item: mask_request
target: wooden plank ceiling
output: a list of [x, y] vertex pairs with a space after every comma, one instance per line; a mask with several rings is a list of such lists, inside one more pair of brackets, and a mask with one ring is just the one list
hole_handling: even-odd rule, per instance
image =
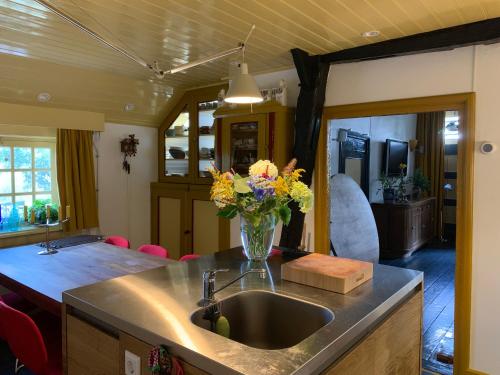
[[[249, 41], [246, 56], [251, 72], [268, 72], [292, 67], [290, 48], [300, 48], [312, 54], [320, 54], [451, 26], [500, 16], [500, 1], [496, 0], [51, 0], [51, 4], [65, 11], [109, 40], [134, 52], [148, 62], [158, 60], [162, 68], [169, 68], [236, 46], [245, 36], [253, 23], [258, 27]], [[227, 76], [230, 57], [158, 80], [142, 67], [110, 49], [65, 22], [42, 6], [31, 0], [0, 0], [0, 101], [88, 110], [104, 112], [108, 121], [156, 126], [160, 124], [168, 107], [172, 91], [176, 94], [186, 89], [220, 82], [221, 78]], [[48, 103], [38, 103], [36, 97], [39, 92], [49, 92], [52, 98]], [[362, 36], [363, 31], [380, 30], [380, 36], [368, 39]], [[134, 103], [135, 109], [129, 112], [124, 110], [126, 103]]]

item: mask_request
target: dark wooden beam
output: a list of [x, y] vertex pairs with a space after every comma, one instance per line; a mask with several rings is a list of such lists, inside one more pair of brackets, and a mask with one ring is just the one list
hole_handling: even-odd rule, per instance
[[[295, 129], [295, 141], [293, 151], [293, 157], [297, 159], [297, 168], [302, 168], [307, 171], [303, 174], [303, 182], [310, 186], [315, 163], [316, 150], [318, 142], [325, 96], [326, 87], [329, 69], [329, 63], [325, 63], [320, 60], [320, 56], [309, 56], [305, 51], [298, 49], [292, 49], [291, 51], [300, 82], [300, 90], [297, 102], [294, 127]], [[288, 226], [284, 226], [282, 232], [280, 242], [280, 246], [296, 249], [300, 244], [304, 219], [304, 214], [300, 212], [297, 206], [292, 204], [292, 213], [291, 220]]]
[[321, 55], [321, 62], [335, 64], [378, 59], [428, 52], [432, 52], [446, 50], [478, 44], [487, 44], [500, 42], [500, 18], [493, 18], [487, 20], [451, 27], [404, 37], [357, 47]]

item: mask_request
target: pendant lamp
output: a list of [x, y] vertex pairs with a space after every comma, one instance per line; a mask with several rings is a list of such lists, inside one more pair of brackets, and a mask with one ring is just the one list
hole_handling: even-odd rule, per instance
[[248, 65], [245, 63], [241, 63], [239, 72], [232, 79], [224, 101], [229, 103], [244, 104], [260, 103], [264, 100], [253, 76], [248, 73]]

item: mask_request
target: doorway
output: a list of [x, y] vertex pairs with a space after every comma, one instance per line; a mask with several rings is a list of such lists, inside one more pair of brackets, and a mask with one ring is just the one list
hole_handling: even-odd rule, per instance
[[[456, 152], [456, 166], [454, 191], [449, 193], [448, 199], [452, 200], [451, 195], [455, 195], [456, 222], [456, 261], [455, 265], [448, 259], [447, 263], [449, 270], [454, 270], [455, 280], [450, 279], [450, 271], [446, 277], [437, 275], [435, 278], [454, 287], [455, 298], [451, 297], [454, 303], [449, 304], [446, 314], [455, 307], [455, 312], [450, 314], [454, 319], [454, 332], [452, 336], [450, 329], [445, 329], [443, 337], [453, 336], [454, 373], [466, 373], [469, 368], [470, 323], [471, 242], [472, 218], [472, 181], [474, 141], [474, 94], [458, 94], [441, 96], [328, 107], [324, 111], [322, 133], [320, 137], [315, 175], [316, 198], [315, 213], [315, 247], [325, 253], [329, 253], [330, 247], [328, 196], [329, 171], [331, 155], [327, 154], [328, 144], [327, 130], [333, 120], [379, 116], [399, 116], [435, 112], [453, 111], [460, 120], [460, 137], [457, 137], [455, 146]], [[450, 235], [449, 227], [446, 232], [440, 232], [437, 240], [451, 248], [452, 242], [443, 242], [445, 235]], [[447, 258], [438, 251], [444, 252], [448, 249], [436, 249], [435, 257]], [[442, 214], [441, 223], [446, 224], [446, 214]], [[420, 252], [428, 257], [432, 252]], [[453, 176], [448, 174], [443, 176], [444, 179]], [[446, 353], [443, 354], [442, 360], [446, 361]], [[440, 284], [436, 284], [434, 289], [439, 289]], [[414, 259], [420, 253], [416, 250]], [[413, 141], [412, 147], [418, 147]], [[449, 192], [442, 192], [445, 196]]]

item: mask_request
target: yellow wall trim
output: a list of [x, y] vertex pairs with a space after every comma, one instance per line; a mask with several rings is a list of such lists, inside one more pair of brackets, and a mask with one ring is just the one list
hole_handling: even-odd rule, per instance
[[315, 192], [315, 247], [318, 252], [329, 253], [329, 205], [327, 129], [328, 121], [333, 119], [417, 113], [448, 110], [456, 110], [460, 112], [461, 120], [461, 135], [458, 145], [457, 216], [457, 224], [455, 286], [455, 327], [454, 374], [484, 375], [480, 372], [469, 369], [470, 353], [471, 290], [472, 276], [473, 180], [474, 170], [475, 120], [475, 93], [470, 93], [456, 94], [395, 100], [335, 106], [324, 108], [318, 151], [316, 157], [316, 164], [314, 180]]
[[4, 103], [0, 103], [0, 125], [10, 125], [35, 126], [49, 128], [56, 128], [103, 131], [104, 129], [104, 114], [102, 113], [74, 110], [16, 104]]

